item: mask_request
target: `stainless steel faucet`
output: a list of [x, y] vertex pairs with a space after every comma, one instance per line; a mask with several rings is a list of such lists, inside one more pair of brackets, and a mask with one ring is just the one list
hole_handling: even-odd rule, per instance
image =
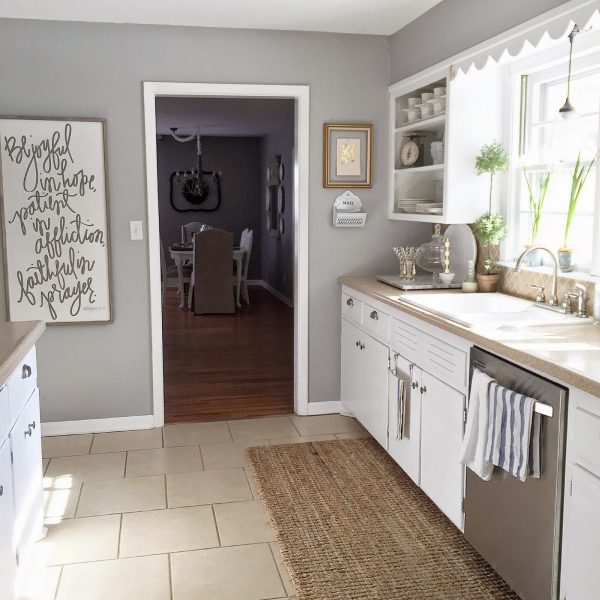
[[581, 318], [587, 318], [586, 307], [588, 298], [587, 291], [584, 285], [580, 283], [576, 283], [574, 287], [574, 292], [567, 293], [569, 300], [574, 297], [577, 301], [577, 311], [574, 313], [576, 317]]
[[[521, 254], [517, 260], [514, 270], [517, 274], [520, 271], [523, 260], [531, 252], [539, 250], [543, 251], [549, 254], [553, 261], [553, 268], [552, 291], [547, 301], [547, 305], [550, 307], [554, 307], [558, 306], [557, 286], [558, 262], [554, 253], [546, 247], [537, 245], [528, 248]], [[543, 295], [538, 294], [538, 299], [536, 299], [536, 305], [541, 306], [545, 306], [542, 299]]]

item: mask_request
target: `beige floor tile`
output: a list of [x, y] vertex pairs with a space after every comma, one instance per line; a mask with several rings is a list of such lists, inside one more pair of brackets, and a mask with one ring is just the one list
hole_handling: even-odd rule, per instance
[[159, 476], [127, 478], [111, 480], [84, 482], [76, 514], [78, 517], [159, 509], [166, 508], [164, 476]]
[[330, 415], [304, 416], [291, 415], [290, 419], [299, 431], [301, 435], [314, 435], [361, 432], [363, 428], [355, 419], [338, 414], [328, 414]]
[[251, 489], [253, 498], [256, 499], [260, 499], [260, 497], [257, 486], [256, 481], [252, 472], [251, 468], [245, 466], [244, 470]]
[[273, 555], [281, 576], [284, 585], [287, 593], [290, 597], [294, 595], [296, 591], [294, 586], [289, 575], [287, 568], [283, 562], [283, 558], [279, 549], [276, 542], [271, 542], [270, 544]]
[[64, 566], [60, 581], [56, 600], [170, 600], [169, 568], [167, 555], [149, 556]]
[[267, 543], [247, 546], [228, 547], [173, 554], [171, 558], [174, 600], [198, 600], [202, 599], [221, 600], [258, 600], [281, 597], [285, 594], [274, 559]]
[[369, 433], [365, 430], [361, 432], [336, 434], [337, 439], [360, 439], [369, 438], [371, 437]]
[[257, 441], [239, 442], [234, 442], [215, 444], [202, 444], [200, 447], [204, 464], [205, 470], [236, 468], [247, 466], [247, 461], [245, 455], [246, 449], [253, 446], [269, 445], [267, 440], [255, 440]]
[[163, 447], [162, 432], [162, 428], [155, 428], [153, 429], [116, 432], [95, 434], [91, 449], [92, 454], [99, 453], [103, 453], [159, 448]]
[[56, 478], [44, 477], [44, 513], [46, 518], [49, 523], [55, 522], [63, 518], [71, 518], [75, 516], [75, 512], [80, 493], [82, 482], [74, 480], [70, 477], [66, 476]]
[[62, 568], [61, 566], [55, 566], [47, 567], [48, 557], [48, 553], [42, 544], [35, 544], [25, 566], [25, 571], [21, 573], [19, 587], [18, 600], [54, 600], [58, 583]]
[[194, 423], [183, 423], [169, 424], [165, 425], [165, 447], [170, 447], [202, 444], [207, 443], [217, 443], [228, 442], [232, 440], [226, 421], [218, 421], [216, 422]]
[[124, 476], [126, 455], [125, 451], [114, 453], [98, 454], [64, 457], [58, 457], [52, 458], [46, 472], [47, 478], [55, 478], [68, 476], [75, 480], [86, 481], [110, 479], [116, 479]]
[[121, 533], [120, 557], [126, 557], [194, 550], [220, 546], [211, 505], [190, 507], [124, 514]]
[[121, 515], [109, 515], [107, 516], [67, 519], [57, 524], [48, 526], [48, 534], [42, 543], [48, 547], [48, 565], [56, 565], [104, 560], [117, 558], [118, 553], [119, 534]]
[[279, 417], [270, 417], [230, 421], [228, 423], [234, 440], [239, 441], [258, 440], [276, 438], [292, 438], [299, 437], [298, 432], [290, 420], [286, 415]]
[[269, 542], [274, 541], [273, 532], [268, 522], [266, 513], [260, 500], [253, 501], [216, 504], [214, 508], [217, 525], [222, 546], [228, 546]]
[[162, 448], [145, 450], [129, 451], [127, 457], [126, 477], [139, 476], [145, 476], [161, 474], [199, 471], [203, 470], [203, 465], [201, 455], [198, 446], [180, 446], [182, 447]]
[[229, 469], [167, 475], [167, 495], [169, 508], [217, 503], [251, 500], [252, 496], [250, 488], [243, 469]]
[[305, 435], [295, 438], [285, 438], [273, 439], [269, 440], [271, 445], [285, 444], [298, 443], [306, 443], [320, 441], [326, 441], [333, 440], [337, 439], [335, 434], [322, 434], [320, 435]]
[[44, 458], [49, 458], [61, 456], [69, 456], [87, 454], [89, 453], [93, 437], [93, 434], [84, 434], [82, 435], [73, 435], [46, 437], [42, 438], [42, 453]]
[[50, 461], [50, 459], [48, 458], [43, 458], [42, 461], [43, 472], [44, 474]]

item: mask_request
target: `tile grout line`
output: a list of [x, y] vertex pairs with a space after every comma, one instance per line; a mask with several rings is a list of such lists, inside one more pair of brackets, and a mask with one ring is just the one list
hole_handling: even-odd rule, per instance
[[222, 547], [222, 544], [221, 537], [216, 516], [215, 507], [214, 509], [214, 504], [211, 504], [211, 508], [213, 516], [215, 527], [216, 532], [217, 534], [217, 538], [219, 545], [219, 547]]
[[64, 565], [60, 565], [59, 568], [59, 575], [57, 581], [56, 587], [54, 591], [54, 593], [51, 600], [57, 600], [58, 595], [59, 587], [60, 586], [64, 568]]
[[168, 572], [169, 574], [169, 584], [170, 596], [171, 600], [175, 599], [174, 598], [173, 578], [172, 561], [172, 557], [171, 553], [167, 553]]
[[[273, 549], [272, 547], [272, 543], [270, 541], [268, 545], [269, 546], [269, 550], [275, 564], [276, 569], [285, 594], [284, 598], [285, 597], [287, 597], [288, 592], [280, 570], [278, 562]], [[272, 542], [275, 543], [277, 542]]]
[[197, 446], [200, 457], [202, 467], [202, 471], [206, 471], [205, 463], [204, 458], [202, 451], [201, 444], [198, 444]]
[[288, 420], [292, 425], [300, 437], [302, 437], [302, 433], [301, 433], [296, 425], [289, 415], [285, 415]]
[[119, 529], [118, 535], [117, 554], [117, 559], [121, 559], [121, 546], [122, 538], [123, 520], [124, 514], [122, 513], [120, 514]]

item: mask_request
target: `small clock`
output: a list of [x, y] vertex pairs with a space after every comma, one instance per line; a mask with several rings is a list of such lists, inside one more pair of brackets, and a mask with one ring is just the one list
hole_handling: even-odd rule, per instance
[[409, 135], [409, 140], [403, 144], [400, 150], [400, 161], [404, 167], [412, 167], [421, 166], [423, 163], [423, 144], [418, 144], [419, 135]]

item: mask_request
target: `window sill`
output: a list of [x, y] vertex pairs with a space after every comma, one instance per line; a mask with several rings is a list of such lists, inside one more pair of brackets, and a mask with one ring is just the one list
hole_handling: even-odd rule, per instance
[[[592, 275], [589, 272], [577, 271], [563, 273], [559, 269], [558, 276], [573, 280], [590, 282], [595, 283], [600, 283], [600, 277]], [[521, 265], [521, 270], [542, 273], [552, 275], [553, 271], [552, 267], [548, 266], [538, 266], [534, 267], [525, 265]], [[503, 267], [514, 269], [516, 265], [516, 261], [499, 261], [498, 264]]]

